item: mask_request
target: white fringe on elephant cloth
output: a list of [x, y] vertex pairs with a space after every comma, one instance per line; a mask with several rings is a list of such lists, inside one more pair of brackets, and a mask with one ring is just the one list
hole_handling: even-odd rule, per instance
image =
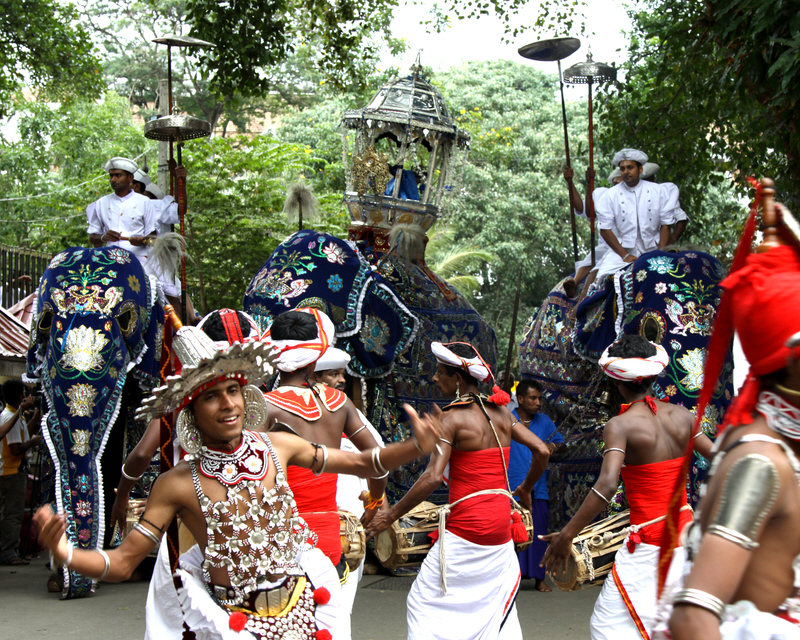
[[[800, 626], [776, 615], [758, 610], [751, 601], [740, 601], [731, 605], [726, 605], [720, 628], [721, 640], [800, 640]], [[676, 593], [683, 588], [684, 582], [692, 567], [692, 563], [688, 560], [685, 546], [675, 550], [663, 593], [658, 605], [652, 640], [670, 640], [669, 623], [673, 608], [672, 601]], [[796, 619], [800, 616], [795, 601], [787, 601], [788, 615]]]
[[411, 589], [407, 601], [408, 640], [426, 640], [459, 638], [459, 640], [523, 640], [515, 603], [521, 577], [513, 540], [500, 545], [481, 545], [470, 542], [449, 531], [444, 531], [447, 554], [447, 592], [443, 593], [439, 554], [440, 537], [431, 548]]

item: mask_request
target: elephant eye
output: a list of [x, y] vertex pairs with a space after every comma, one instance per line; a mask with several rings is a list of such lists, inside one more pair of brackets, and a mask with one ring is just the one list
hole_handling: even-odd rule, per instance
[[115, 316], [123, 336], [128, 337], [135, 331], [138, 325], [138, 315], [135, 304], [131, 302], [126, 302], [121, 306], [120, 313]]
[[45, 307], [39, 316], [37, 327], [37, 331], [40, 336], [44, 336], [49, 335], [52, 326], [53, 314], [53, 310]]

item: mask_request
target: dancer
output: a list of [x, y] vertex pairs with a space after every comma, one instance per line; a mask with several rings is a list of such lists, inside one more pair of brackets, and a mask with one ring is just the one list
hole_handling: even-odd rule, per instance
[[795, 248], [784, 246], [748, 256], [745, 266], [720, 283], [732, 309], [734, 327], [750, 365], [748, 379], [727, 414], [725, 431], [717, 438], [717, 448], [703, 497], [688, 535], [686, 552], [693, 563], [684, 580], [678, 562], [673, 561], [664, 595], [667, 603], [675, 602], [669, 625], [674, 640], [697, 638], [800, 638], [800, 611], [793, 597], [797, 592], [795, 568], [800, 558], [800, 487], [800, 291], [800, 258]]
[[[660, 541], [671, 493], [683, 463], [683, 454], [690, 437], [694, 415], [684, 407], [654, 400], [650, 385], [668, 363], [668, 355], [662, 347], [651, 343], [637, 334], [624, 336], [605, 350], [599, 363], [624, 401], [620, 414], [605, 425], [603, 459], [599, 477], [576, 514], [561, 531], [540, 537], [550, 543], [542, 561], [551, 572], [565, 565], [570, 552], [573, 539], [607, 507], [618, 486], [621, 472], [630, 509], [631, 531], [616, 556], [611, 575], [604, 583], [590, 622], [592, 639], [637, 640], [652, 632], [655, 617], [657, 565]], [[695, 442], [695, 449], [707, 458], [713, 443], [702, 434]], [[682, 498], [680, 528], [692, 520], [685, 494]]]
[[534, 454], [526, 479], [512, 493], [529, 509], [533, 486], [544, 470], [549, 451], [542, 441], [518, 423], [503, 405], [508, 397], [495, 386], [495, 395], [489, 398], [479, 393], [479, 383], [493, 380], [491, 369], [470, 344], [433, 342], [430, 347], [438, 362], [434, 379], [444, 398], [455, 398], [442, 412], [441, 453], [434, 454], [426, 470], [403, 498], [386, 513], [378, 513], [367, 530], [369, 536], [375, 535], [427, 498], [440, 485], [449, 462], [450, 505], [440, 513], [438, 538], [429, 552], [407, 598], [408, 640], [452, 639], [457, 628], [460, 640], [522, 639], [515, 603], [520, 580], [519, 564], [514, 550], [507, 470], [511, 438], [528, 446]]
[[179, 329], [173, 345], [183, 364], [180, 376], [171, 377], [139, 409], [140, 418], [151, 419], [178, 408], [177, 428], [181, 446], [190, 456], [160, 477], [153, 486], [144, 514], [119, 548], [108, 551], [74, 550], [66, 539], [66, 517], [54, 514], [49, 506], [38, 510], [36, 517], [41, 543], [53, 553], [54, 561], [97, 580], [123, 581], [156, 544], [173, 517], [178, 514], [199, 542], [194, 565], [187, 561], [178, 573], [183, 583], [179, 596], [188, 627], [216, 638], [229, 637], [232, 631], [246, 630], [251, 638], [295, 637], [308, 640], [336, 637], [339, 590], [337, 576], [320, 552], [312, 548], [316, 539], [299, 516], [283, 469], [295, 463], [318, 472], [343, 472], [366, 476], [406, 463], [433, 448], [440, 431], [433, 417], [420, 417], [409, 407], [416, 437], [381, 450], [353, 455], [308, 442], [288, 433], [257, 434], [245, 428], [262, 425], [267, 413], [262, 393], [247, 382], [257, 384], [270, 372], [268, 347], [261, 343], [234, 346], [222, 352], [205, 333], [192, 326]]

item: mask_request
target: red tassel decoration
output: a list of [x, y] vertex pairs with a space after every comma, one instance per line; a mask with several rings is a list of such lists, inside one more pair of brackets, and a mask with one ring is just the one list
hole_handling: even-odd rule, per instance
[[511, 529], [511, 533], [513, 541], [518, 544], [524, 543], [529, 541], [529, 533], [522, 521], [521, 515], [518, 511], [514, 510], [511, 517], [512, 522]]
[[315, 632], [315, 640], [332, 640], [332, 634], [326, 629], [322, 629]]
[[244, 613], [236, 611], [232, 613], [229, 617], [229, 628], [237, 633], [243, 631], [247, 622], [247, 617]]
[[504, 406], [508, 404], [511, 400], [510, 395], [504, 391], [498, 386], [494, 385], [492, 390], [494, 394], [488, 397], [488, 401], [498, 405]]
[[328, 589], [324, 587], [320, 587], [313, 591], [313, 598], [316, 604], [321, 605], [325, 605], [330, 601], [331, 595]]

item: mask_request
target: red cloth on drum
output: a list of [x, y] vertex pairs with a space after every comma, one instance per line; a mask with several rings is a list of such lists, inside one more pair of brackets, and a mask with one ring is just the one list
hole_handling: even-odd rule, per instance
[[[630, 509], [630, 525], [641, 524], [666, 515], [674, 487], [683, 465], [683, 456], [671, 460], [641, 465], [626, 465], [622, 467], [621, 474], [625, 485], [626, 495]], [[630, 536], [639, 535], [641, 542], [659, 546], [666, 521], [662, 521], [646, 527], [636, 534]], [[692, 520], [692, 513], [688, 510], [680, 512], [678, 532]], [[678, 504], [679, 509], [688, 503], [685, 490]]]
[[[511, 517], [509, 497], [499, 494], [490, 494], [471, 498], [453, 507], [446, 521], [446, 529], [472, 543], [484, 545], [497, 545], [507, 543], [511, 538]], [[498, 448], [491, 448], [478, 451], [461, 451], [453, 449], [450, 458], [450, 476], [449, 495], [450, 503], [475, 492], [488, 489], [507, 489], [505, 470], [510, 454], [510, 447], [505, 447], [502, 459]]]
[[322, 474], [316, 477], [310, 470], [294, 466], [288, 466], [287, 478], [301, 516], [307, 523], [310, 529], [316, 533], [318, 537], [317, 547], [327, 556], [335, 566], [341, 561], [341, 550], [340, 524], [336, 499], [337, 483], [338, 476], [334, 474]]

